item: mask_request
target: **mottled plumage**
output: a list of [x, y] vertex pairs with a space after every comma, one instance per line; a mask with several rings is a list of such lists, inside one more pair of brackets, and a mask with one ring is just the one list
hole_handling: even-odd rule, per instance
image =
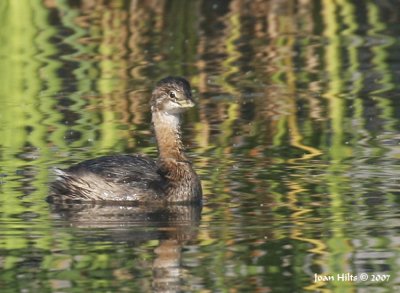
[[157, 161], [140, 155], [119, 155], [102, 157], [85, 161], [64, 170], [56, 169], [57, 178], [51, 186], [51, 192], [47, 200], [52, 202], [75, 201], [134, 201], [147, 203], [152, 202], [200, 202], [202, 194], [200, 181], [191, 164], [185, 156], [180, 134], [180, 114], [188, 108], [194, 106], [191, 96], [190, 84], [184, 79], [179, 77], [167, 77], [158, 83], [152, 94], [151, 106], [152, 112], [152, 120], [159, 150], [159, 157]]

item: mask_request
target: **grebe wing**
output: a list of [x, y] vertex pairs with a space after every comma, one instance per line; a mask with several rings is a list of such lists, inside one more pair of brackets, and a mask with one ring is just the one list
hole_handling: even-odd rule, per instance
[[56, 172], [60, 177], [67, 176], [80, 176], [88, 174], [92, 174], [97, 176], [110, 183], [120, 184], [140, 188], [152, 188], [155, 186], [161, 186], [164, 184], [164, 180], [158, 171], [158, 167], [155, 161], [147, 157], [139, 155], [115, 155], [111, 156], [106, 156], [88, 160], [72, 166], [65, 170], [57, 170]]

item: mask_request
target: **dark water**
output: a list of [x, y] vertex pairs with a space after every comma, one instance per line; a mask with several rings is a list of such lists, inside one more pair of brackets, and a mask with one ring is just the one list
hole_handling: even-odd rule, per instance
[[[24, 1], [2, 0], [0, 7], [0, 292], [398, 292], [400, 285], [399, 191], [400, 183], [400, 15], [397, 1], [281, 1], [96, 1], [73, 0]], [[185, 116], [185, 143], [202, 181], [206, 199], [202, 210], [191, 207], [151, 208], [108, 206], [54, 207], [44, 202], [52, 177], [50, 167], [59, 167], [104, 154], [138, 152], [156, 157], [156, 149], [150, 128], [149, 95], [154, 82], [167, 75], [184, 75], [192, 82], [198, 107]]]

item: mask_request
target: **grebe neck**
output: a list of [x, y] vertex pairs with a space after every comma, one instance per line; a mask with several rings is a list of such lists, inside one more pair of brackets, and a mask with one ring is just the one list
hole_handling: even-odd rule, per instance
[[180, 125], [180, 118], [179, 114], [174, 114], [166, 113], [161, 111], [157, 111], [152, 113], [152, 120], [155, 132], [158, 147], [159, 155], [160, 159], [173, 159], [179, 161], [186, 161], [187, 159], [184, 153], [184, 148], [182, 143]]

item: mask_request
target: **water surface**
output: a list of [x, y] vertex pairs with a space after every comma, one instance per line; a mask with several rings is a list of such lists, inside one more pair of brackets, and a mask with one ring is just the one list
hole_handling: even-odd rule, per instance
[[[400, 18], [396, 1], [130, 1], [6, 1], [0, 3], [0, 207], [0, 292], [355, 292], [396, 292], [400, 285], [399, 266], [400, 102]], [[184, 140], [196, 169], [201, 177], [204, 191], [204, 208], [179, 206], [166, 209], [100, 205], [50, 206], [45, 201], [54, 166], [64, 167], [88, 158], [113, 153], [141, 153], [156, 157], [157, 151], [150, 126], [149, 95], [155, 82], [166, 75], [183, 75], [192, 83], [197, 106], [185, 115]], [[341, 281], [336, 276], [348, 273], [356, 277], [367, 272], [368, 281]], [[373, 275], [390, 275], [389, 281], [372, 281]], [[315, 276], [335, 276], [335, 281], [325, 281]]]

